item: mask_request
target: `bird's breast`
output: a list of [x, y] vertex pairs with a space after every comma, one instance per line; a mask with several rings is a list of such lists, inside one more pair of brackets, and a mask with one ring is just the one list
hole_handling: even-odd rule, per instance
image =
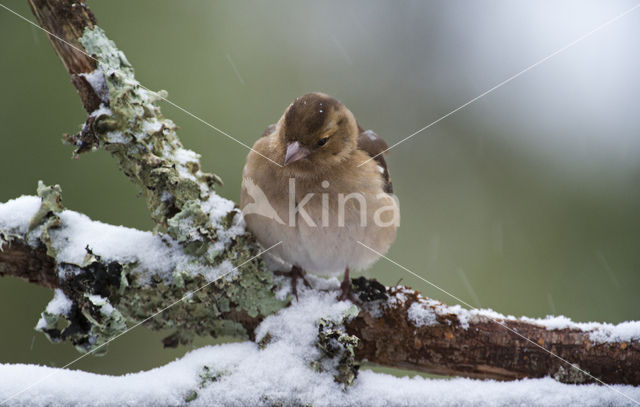
[[[363, 246], [360, 242], [380, 252], [386, 252], [395, 237], [395, 232], [399, 222], [399, 212], [397, 202], [379, 187], [363, 184], [351, 188], [338, 181], [320, 181], [316, 183], [292, 178], [282, 179], [260, 176], [254, 179], [245, 177], [241, 204], [248, 228], [253, 232], [263, 246], [268, 247], [281, 241], [281, 245], [274, 248], [277, 256], [288, 263], [297, 265], [310, 272], [323, 275], [339, 274], [347, 267], [354, 269], [362, 269], [371, 265], [379, 257]], [[246, 208], [259, 209], [258, 213], [249, 213]]]

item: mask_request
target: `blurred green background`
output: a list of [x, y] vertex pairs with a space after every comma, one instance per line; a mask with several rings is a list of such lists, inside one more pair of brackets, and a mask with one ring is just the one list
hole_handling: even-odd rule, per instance
[[[640, 318], [640, 55], [640, 11], [634, 12], [393, 149], [387, 160], [402, 208], [402, 225], [389, 257], [475, 306], [489, 307], [503, 313], [536, 317], [560, 313], [579, 321], [621, 321]], [[632, 1], [510, 1], [304, 2], [134, 1], [89, 2], [101, 25], [134, 65], [139, 80], [150, 89], [167, 89], [171, 100], [250, 145], [295, 97], [310, 91], [324, 91], [346, 103], [364, 127], [372, 129], [393, 144], [634, 5]], [[71, 147], [61, 144], [61, 133], [78, 131], [86, 116], [66, 73], [43, 32], [0, 9], [0, 202], [35, 192], [38, 179], [62, 185], [65, 206], [105, 222], [146, 229], [152, 226], [144, 203], [107, 153], [98, 152], [71, 161]], [[0, 279], [0, 362], [45, 364], [58, 367], [79, 356], [69, 344], [53, 345], [32, 329], [52, 294], [47, 290], [9, 277]], [[178, 124], [184, 145], [202, 154], [204, 167], [219, 174], [226, 183], [219, 193], [237, 201], [246, 149], [165, 103], [164, 113]], [[73, 368], [113, 374], [152, 368], [177, 358], [192, 347], [164, 351], [160, 341], [164, 334], [139, 328], [114, 341], [107, 356], [82, 358]], [[387, 284], [404, 283], [428, 295], [454, 305], [456, 301], [383, 259], [368, 274]], [[5, 4], [33, 20], [25, 1], [11, 0]], [[214, 342], [210, 338], [200, 338], [193, 346]]]

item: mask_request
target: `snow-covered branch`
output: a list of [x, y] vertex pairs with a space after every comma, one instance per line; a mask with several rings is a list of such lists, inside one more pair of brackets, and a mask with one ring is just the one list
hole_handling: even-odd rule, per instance
[[59, 187], [47, 187], [41, 184], [38, 189], [39, 197], [25, 196], [0, 205], [0, 269], [0, 275], [8, 274], [55, 289], [55, 296], [36, 327], [54, 341], [69, 340], [81, 351], [90, 351], [100, 346], [114, 336], [192, 292], [192, 296], [164, 311], [163, 315], [148, 321], [148, 325], [155, 329], [168, 328], [176, 331], [164, 341], [167, 346], [189, 343], [194, 335], [228, 335], [249, 338], [260, 319], [282, 307], [286, 302], [276, 299], [273, 293], [266, 297], [258, 292], [274, 287], [272, 273], [257, 270], [254, 275], [238, 269], [228, 260], [212, 266], [206, 256], [193, 255], [168, 234], [146, 232], [94, 222], [84, 215], [63, 208]]

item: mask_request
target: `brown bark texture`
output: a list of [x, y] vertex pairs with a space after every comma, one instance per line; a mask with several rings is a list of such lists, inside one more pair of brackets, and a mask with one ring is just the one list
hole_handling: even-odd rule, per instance
[[101, 102], [100, 98], [95, 92], [87, 80], [82, 74], [90, 73], [96, 69], [98, 62], [78, 50], [85, 50], [78, 40], [86, 27], [92, 28], [96, 24], [96, 20], [93, 14], [83, 1], [47, 0], [29, 0], [29, 4], [41, 27], [47, 31], [52, 45], [70, 75], [72, 83], [78, 91], [86, 111], [91, 112], [98, 108]]
[[[427, 301], [416, 291], [404, 288], [386, 287], [387, 299], [381, 315], [362, 312], [348, 324], [347, 331], [361, 339], [361, 345], [357, 355], [359, 359], [366, 359], [382, 365], [414, 370], [437, 374], [504, 380], [550, 376], [565, 383], [585, 383], [596, 382], [594, 377], [606, 383], [640, 384], [640, 345], [639, 341], [623, 342], [597, 342], [589, 338], [592, 332], [578, 329], [548, 329], [543, 325], [510, 318], [492, 318], [487, 314], [481, 314], [465, 324], [454, 309], [443, 304], [433, 305], [434, 301]], [[417, 326], [408, 318], [408, 309], [416, 302], [431, 310], [435, 319], [433, 325]], [[570, 363], [582, 370], [571, 368]]]

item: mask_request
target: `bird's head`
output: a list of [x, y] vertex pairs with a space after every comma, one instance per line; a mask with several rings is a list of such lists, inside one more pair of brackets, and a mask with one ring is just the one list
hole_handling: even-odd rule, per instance
[[283, 164], [302, 171], [335, 165], [345, 160], [357, 147], [358, 125], [352, 113], [339, 101], [323, 93], [308, 93], [296, 99], [286, 110], [280, 122], [280, 140], [285, 151], [283, 160]]

